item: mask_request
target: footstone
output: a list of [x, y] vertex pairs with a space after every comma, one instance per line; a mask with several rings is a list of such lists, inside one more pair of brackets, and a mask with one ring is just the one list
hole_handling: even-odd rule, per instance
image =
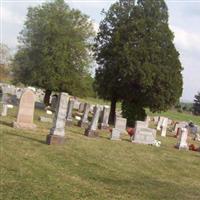
[[17, 128], [24, 128], [33, 129], [37, 127], [35, 126], [37, 125], [33, 124], [34, 111], [35, 99], [35, 95], [33, 91], [29, 89], [26, 89], [23, 93], [21, 97], [18, 111], [17, 120], [18, 121], [14, 122], [14, 127]]
[[102, 113], [102, 117], [100, 125], [100, 129], [107, 129], [109, 127], [108, 120], [109, 120], [110, 108], [109, 106], [104, 106]]
[[53, 126], [50, 130], [50, 134], [48, 135], [47, 136], [46, 143], [49, 144], [60, 144], [64, 143], [65, 129], [66, 116], [68, 103], [69, 99], [69, 97], [67, 93], [60, 93], [59, 97], [58, 98], [58, 102], [56, 108], [56, 110], [53, 122]]
[[74, 100], [72, 99], [70, 99], [68, 104], [67, 115], [66, 120], [66, 124], [67, 126], [71, 126], [73, 123], [72, 116], [72, 112], [74, 104]]
[[52, 123], [53, 121], [53, 119], [51, 118], [46, 117], [42, 116], [40, 116], [39, 119], [42, 123], [43, 122]]
[[84, 112], [81, 119], [78, 123], [78, 127], [79, 126], [83, 128], [89, 127], [88, 126], [88, 116], [90, 109], [90, 104], [86, 103], [84, 105]]
[[95, 106], [94, 113], [91, 124], [89, 126], [85, 131], [85, 134], [83, 135], [90, 137], [98, 137], [98, 133], [97, 130], [99, 118], [100, 112], [100, 108], [97, 104], [97, 106]]

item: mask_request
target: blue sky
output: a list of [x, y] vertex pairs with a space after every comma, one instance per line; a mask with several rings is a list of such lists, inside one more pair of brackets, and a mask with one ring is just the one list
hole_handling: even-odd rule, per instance
[[[175, 34], [175, 38], [174, 42], [180, 54], [180, 58], [182, 65], [184, 68], [183, 74], [184, 80], [184, 88], [182, 98], [182, 100], [187, 101], [192, 101], [194, 96], [200, 89], [200, 63], [199, 59], [200, 55], [200, 0], [167, 0], [166, 2], [168, 6], [169, 12], [169, 23], [170, 27]], [[17, 38], [18, 34], [22, 28], [26, 15], [28, 6], [35, 6], [46, 1], [30, 0], [0, 0], [1, 24], [1, 41], [9, 46], [12, 51], [15, 51], [17, 47]], [[70, 0], [72, 1], [67, 1], [71, 7], [79, 9], [84, 13], [90, 16], [94, 23], [95, 28], [98, 29], [98, 24], [102, 18], [101, 11], [103, 9], [108, 9], [111, 4], [116, 1], [108, 0]]]

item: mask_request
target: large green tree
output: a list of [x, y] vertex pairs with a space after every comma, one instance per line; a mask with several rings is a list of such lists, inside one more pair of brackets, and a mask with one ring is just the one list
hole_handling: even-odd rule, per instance
[[[90, 52], [92, 37], [94, 36], [92, 23], [87, 16], [83, 14], [78, 10], [72, 9], [62, 0], [57, 0], [45, 3], [36, 7], [32, 7], [28, 9], [28, 12], [24, 27], [19, 36], [20, 47], [15, 57], [13, 69], [15, 77], [15, 82], [19, 81], [25, 84], [41, 87], [46, 89], [46, 97], [50, 97], [51, 91], [64, 91], [74, 95], [81, 95], [88, 89], [89, 69], [89, 64], [91, 60]], [[46, 98], [47, 102], [48, 104], [48, 98]]]
[[[181, 73], [182, 69], [179, 59], [179, 55], [173, 43], [174, 36], [168, 25], [168, 10], [164, 0], [138, 0], [136, 5], [127, 0], [122, 2], [127, 2], [126, 4], [118, 3], [114, 4], [107, 13], [106, 17], [103, 22], [109, 26], [101, 26], [99, 35], [110, 33], [109, 30], [113, 31], [111, 35], [107, 35], [109, 39], [106, 45], [100, 45], [97, 43], [98, 49], [96, 56], [100, 66], [97, 70], [96, 79], [97, 88], [102, 90], [102, 86], [110, 88], [109, 90], [112, 91], [111, 95], [117, 91], [118, 100], [122, 100], [122, 105], [123, 115], [128, 118], [128, 122], [132, 122], [138, 119], [144, 119], [145, 115], [145, 110], [143, 109], [149, 107], [152, 112], [165, 110], [172, 106], [182, 94], [182, 77]], [[114, 28], [109, 25], [110, 21], [114, 17], [118, 18], [118, 24], [114, 24]], [[106, 77], [108, 71], [110, 80], [105, 81], [102, 77]], [[104, 55], [105, 49], [108, 52], [114, 52], [114, 56], [111, 54]], [[106, 98], [104, 91], [102, 97]], [[98, 42], [102, 41], [97, 37]], [[113, 11], [113, 7], [115, 7], [115, 13]], [[130, 110], [132, 111], [132, 115], [130, 115]], [[112, 11], [111, 15], [107, 14]], [[113, 79], [117, 81], [113, 83]], [[112, 21], [117, 21], [116, 18]]]
[[195, 115], [199, 115], [200, 117], [200, 92], [197, 92], [199, 93], [195, 95], [194, 99], [193, 108], [193, 112]]

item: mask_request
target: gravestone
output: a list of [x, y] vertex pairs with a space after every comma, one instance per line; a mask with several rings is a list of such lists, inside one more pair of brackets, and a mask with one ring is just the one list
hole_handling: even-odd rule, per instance
[[25, 89], [21, 97], [18, 111], [17, 120], [18, 121], [14, 122], [14, 127], [17, 128], [28, 128], [32, 129], [37, 127], [35, 126], [37, 125], [33, 124], [34, 111], [35, 99], [35, 95], [33, 91], [29, 89]]
[[73, 122], [72, 117], [72, 112], [74, 104], [74, 99], [70, 99], [68, 104], [67, 115], [66, 120], [66, 124], [67, 126], [71, 126]]
[[115, 122], [115, 126], [112, 130], [111, 136], [110, 139], [113, 140], [121, 140], [121, 134], [125, 132], [126, 128], [127, 120], [126, 118], [116, 117]]
[[150, 116], [146, 116], [145, 122], [149, 125], [149, 124], [151, 121], [151, 120]]
[[166, 137], [167, 130], [168, 122], [168, 118], [164, 118], [162, 122], [161, 129], [161, 135], [162, 137]]
[[54, 114], [53, 126], [50, 130], [49, 136], [48, 134], [47, 136], [46, 143], [49, 144], [62, 144], [64, 143], [65, 129], [66, 116], [68, 104], [69, 99], [69, 95], [66, 93], [60, 93], [59, 98], [58, 96], [58, 101], [56, 109], [55, 116]]
[[160, 131], [161, 131], [161, 126], [163, 122], [164, 117], [161, 117], [160, 115], [159, 120], [157, 126], [157, 130]]
[[189, 125], [188, 124], [187, 122], [179, 122], [175, 124], [174, 129], [175, 134], [177, 135], [179, 127], [180, 128], [184, 128]]
[[79, 109], [80, 103], [78, 100], [74, 100], [74, 109], [77, 110]]
[[140, 129], [136, 129], [135, 134], [134, 134], [132, 142], [134, 143], [145, 144], [155, 145], [156, 143], [156, 130], [149, 128], [138, 128]]
[[109, 127], [108, 120], [109, 120], [110, 108], [109, 106], [104, 106], [102, 113], [100, 127], [100, 129], [107, 129]]
[[39, 121], [43, 122], [52, 123], [53, 122], [52, 118], [49, 118], [44, 116], [40, 116], [39, 119]]
[[99, 118], [100, 112], [100, 108], [97, 104], [97, 106], [95, 106], [94, 113], [91, 123], [87, 129], [86, 128], [85, 133], [84, 135], [90, 137], [98, 137], [98, 133], [97, 130]]
[[2, 109], [1, 116], [7, 116], [7, 112], [8, 108], [7, 106], [9, 97], [8, 99], [8, 91], [7, 86], [3, 86], [1, 87], [2, 89], [2, 100], [1, 98], [2, 102]]
[[178, 137], [178, 143], [176, 144], [176, 148], [181, 149], [189, 150], [187, 149], [189, 149], [187, 141], [188, 136], [188, 132], [187, 128], [181, 128], [180, 133]]
[[159, 120], [159, 117], [158, 116], [154, 116], [153, 119], [154, 124], [157, 125]]
[[58, 94], [57, 96], [56, 94], [52, 96], [51, 101], [51, 110], [55, 112], [57, 106], [58, 100]]
[[1, 116], [7, 116], [7, 111], [8, 109], [7, 104], [3, 103], [2, 105], [2, 109]]
[[81, 102], [79, 106], [78, 112], [82, 112], [81, 113], [85, 111], [85, 105], [86, 103]]
[[78, 123], [78, 126], [85, 128], [88, 127], [88, 116], [90, 109], [90, 104], [86, 103], [84, 105], [84, 112], [81, 119]]

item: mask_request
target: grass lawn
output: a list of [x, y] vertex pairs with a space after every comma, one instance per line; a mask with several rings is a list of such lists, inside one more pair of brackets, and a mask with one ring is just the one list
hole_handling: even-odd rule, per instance
[[[16, 118], [16, 110], [13, 109], [8, 112], [8, 117], [0, 117], [0, 125], [1, 157], [0, 166], [1, 192], [0, 199], [5, 200], [72, 200], [80, 199], [89, 200], [163, 200], [167, 199], [180, 200], [199, 200], [200, 194], [200, 153], [189, 151], [179, 151], [173, 147], [176, 143], [176, 139], [170, 136], [165, 138], [157, 137], [163, 142], [160, 148], [149, 146], [130, 143], [128, 136], [124, 136], [122, 141], [109, 141], [109, 132], [100, 132], [100, 139], [91, 139], [83, 136], [84, 129], [74, 126], [66, 129], [66, 144], [59, 146], [49, 146], [45, 144], [45, 140], [51, 126], [49, 123], [42, 123], [37, 120], [39, 115], [44, 115], [44, 112], [37, 110], [35, 114], [35, 122], [38, 128], [34, 131], [12, 129], [12, 123]], [[195, 143], [190, 140], [190, 142], [200, 146], [200, 143]]]

